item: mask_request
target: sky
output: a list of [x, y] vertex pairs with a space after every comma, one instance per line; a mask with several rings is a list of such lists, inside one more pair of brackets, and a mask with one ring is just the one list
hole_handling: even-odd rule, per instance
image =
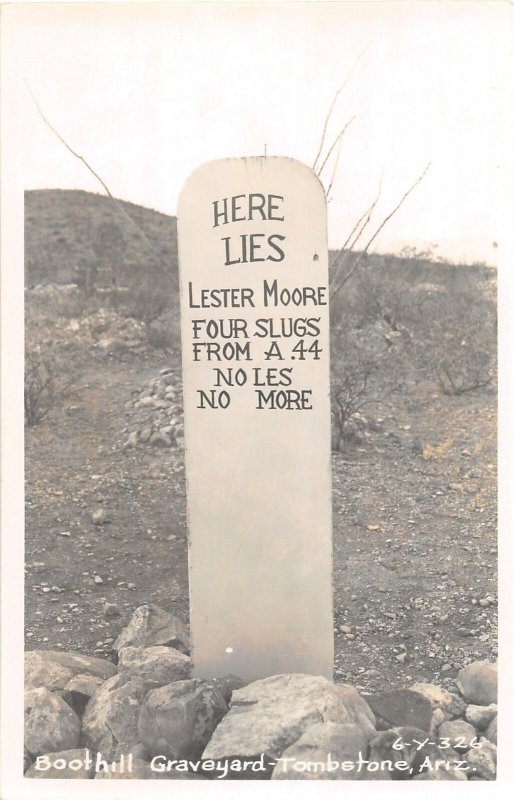
[[[507, 2], [406, 2], [215, 2], [153, 3], [20, 4], [3, 8], [5, 62], [19, 84], [16, 102], [19, 147], [26, 189], [67, 188], [104, 191], [82, 163], [67, 151], [40, 118], [27, 87], [31, 88], [47, 118], [75, 150], [86, 158], [117, 197], [171, 214], [176, 213], [178, 195], [189, 174], [203, 162], [219, 158], [265, 154], [291, 156], [312, 166], [319, 147], [323, 125], [334, 94], [347, 78], [329, 121], [324, 152], [345, 123], [352, 120], [344, 136], [328, 209], [329, 246], [339, 247], [382, 187], [370, 235], [430, 162], [426, 176], [374, 242], [374, 250], [398, 252], [408, 245], [456, 261], [496, 263], [506, 223], [502, 213], [509, 177], [511, 111], [512, 21]], [[329, 184], [334, 160], [329, 160], [321, 177]]]

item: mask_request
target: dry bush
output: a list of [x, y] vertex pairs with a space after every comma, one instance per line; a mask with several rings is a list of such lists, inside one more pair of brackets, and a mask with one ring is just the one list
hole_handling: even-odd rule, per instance
[[76, 384], [79, 378], [78, 376], [64, 378], [62, 372], [58, 371], [56, 363], [50, 352], [39, 346], [27, 351], [25, 355], [24, 402], [25, 419], [28, 426], [34, 426], [40, 423], [50, 411], [54, 409], [69, 393], [72, 386]]

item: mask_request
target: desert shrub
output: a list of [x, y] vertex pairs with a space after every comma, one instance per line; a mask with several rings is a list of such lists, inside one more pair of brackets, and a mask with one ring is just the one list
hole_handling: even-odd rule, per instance
[[170, 294], [157, 285], [146, 282], [141, 284], [128, 287], [123, 296], [120, 312], [125, 315], [141, 321], [148, 324], [158, 319], [166, 311], [170, 304]]
[[380, 407], [394, 392], [399, 391], [402, 385], [401, 370], [401, 341], [392, 341], [388, 333], [387, 327], [377, 322], [366, 329], [356, 329], [346, 330], [342, 325], [332, 331], [331, 342], [331, 396], [333, 431], [333, 450], [341, 449], [351, 440], [358, 441], [368, 422], [366, 414], [371, 406]]
[[34, 426], [40, 423], [51, 410], [55, 408], [62, 399], [67, 396], [71, 388], [78, 380], [78, 376], [65, 376], [58, 371], [56, 363], [50, 352], [39, 346], [28, 350], [25, 355], [24, 400], [25, 421], [28, 426]]

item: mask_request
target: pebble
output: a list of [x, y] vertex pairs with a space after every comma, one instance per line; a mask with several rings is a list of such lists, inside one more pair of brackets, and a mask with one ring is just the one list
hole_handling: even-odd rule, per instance
[[116, 604], [110, 603], [106, 603], [104, 607], [104, 616], [108, 617], [112, 617], [120, 615], [120, 607]]
[[91, 512], [91, 519], [93, 524], [99, 526], [106, 524], [111, 521], [110, 520], [109, 516], [106, 510], [102, 508], [103, 509], [97, 509]]
[[94, 578], [94, 583], [97, 584], [103, 584], [104, 581], [103, 580], [99, 575], [95, 575]]

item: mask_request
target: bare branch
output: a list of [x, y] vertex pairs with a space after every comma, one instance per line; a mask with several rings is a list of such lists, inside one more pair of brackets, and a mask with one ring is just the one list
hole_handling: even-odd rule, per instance
[[348, 281], [354, 273], [373, 242], [384, 227], [397, 212], [411, 193], [419, 184], [422, 181], [431, 165], [430, 161], [422, 173], [404, 194], [393, 210], [385, 217], [367, 243], [365, 247], [356, 258], [351, 268], [337, 287], [331, 291], [330, 296], [331, 300], [335, 296]]
[[351, 122], [355, 119], [354, 115], [343, 127], [338, 134], [332, 143], [325, 157], [321, 166], [316, 173], [319, 178], [331, 154], [344, 135]]
[[330, 199], [330, 194], [338, 167], [341, 149], [342, 139], [340, 139], [338, 145], [337, 152], [329, 184], [326, 193], [327, 203], [329, 203], [331, 198]]
[[312, 167], [313, 171], [315, 170], [323, 148], [328, 125], [330, 119], [338, 97], [347, 85], [358, 63], [366, 52], [368, 48], [365, 48], [358, 56], [354, 62], [348, 74], [340, 86], [335, 93], [325, 119], [320, 143], [318, 151]]
[[397, 212], [414, 189], [418, 186], [425, 176], [431, 165], [430, 161], [421, 174], [404, 194], [396, 206], [384, 219], [368, 242], [363, 252], [365, 254], [372, 243], [384, 227]]
[[83, 163], [88, 170], [99, 182], [108, 196], [116, 206], [120, 212], [132, 225], [136, 229], [153, 253], [163, 271], [176, 286], [177, 278], [169, 269], [156, 250], [152, 242], [149, 240], [144, 231], [135, 221], [120, 202], [113, 195], [105, 182], [101, 177], [91, 166], [86, 159], [73, 149], [66, 141], [63, 137], [49, 121], [43, 112], [37, 99], [26, 81], [26, 85], [38, 112], [43, 121], [52, 132], [70, 153]]
[[331, 266], [335, 267], [335, 273], [331, 280], [332, 287], [337, 281], [340, 271], [344, 264], [344, 258], [347, 248], [351, 250], [357, 242], [369, 223], [372, 215], [381, 195], [383, 173], [382, 171], [380, 178], [378, 190], [374, 201], [359, 219], [347, 238], [345, 242], [338, 252]]

